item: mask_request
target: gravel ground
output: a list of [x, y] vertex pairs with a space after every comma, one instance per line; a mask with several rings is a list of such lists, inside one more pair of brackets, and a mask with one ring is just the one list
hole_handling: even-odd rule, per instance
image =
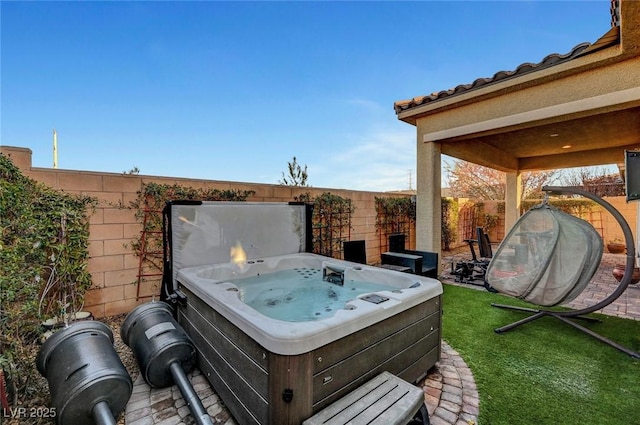
[[[0, 417], [0, 424], [13, 425], [48, 425], [55, 424], [55, 418], [43, 418], [41, 412], [49, 412], [49, 408], [51, 404], [50, 396], [46, 380], [38, 375], [38, 381], [31, 386], [34, 390], [28, 400], [24, 400], [11, 412], [2, 411]], [[111, 328], [113, 335], [115, 349], [133, 381], [137, 379], [139, 372], [137, 364], [132, 352], [129, 347], [125, 345], [120, 336], [120, 327], [126, 316], [126, 314], [101, 319], [100, 320]], [[124, 411], [119, 416], [117, 423], [119, 425], [124, 425]], [[33, 352], [34, 360], [38, 352]]]
[[[120, 329], [126, 315], [125, 314], [102, 319], [102, 321], [110, 327], [114, 336], [114, 346], [123, 364], [127, 370], [133, 381], [135, 381], [139, 375], [139, 371], [136, 360], [131, 349], [123, 342], [120, 336]], [[124, 412], [122, 412], [117, 423], [119, 425], [125, 425], [124, 416]]]

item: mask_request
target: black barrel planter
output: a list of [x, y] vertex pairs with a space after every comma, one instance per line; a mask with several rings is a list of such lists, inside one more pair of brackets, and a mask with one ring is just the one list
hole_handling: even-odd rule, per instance
[[115, 419], [125, 407], [131, 395], [132, 389], [132, 381], [113, 346], [113, 334], [108, 326], [99, 321], [84, 321], [73, 323], [67, 327], [56, 332], [45, 341], [38, 354], [36, 364], [38, 371], [47, 379], [53, 406], [56, 410], [56, 423], [60, 425], [116, 425]]
[[121, 336], [123, 340], [132, 350], [145, 380], [151, 387], [161, 388], [176, 384], [190, 409], [194, 421], [199, 425], [210, 425], [212, 422], [186, 375], [194, 366], [196, 359], [196, 350], [194, 344], [174, 318], [172, 308], [164, 302], [151, 302], [137, 307], [128, 314], [121, 327]]

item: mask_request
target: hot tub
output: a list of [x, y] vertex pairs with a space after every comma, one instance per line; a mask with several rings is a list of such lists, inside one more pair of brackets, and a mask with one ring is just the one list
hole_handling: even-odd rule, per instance
[[[248, 203], [172, 203], [165, 211], [169, 232], [168, 243], [171, 256], [165, 265], [171, 277], [163, 283], [163, 298], [176, 302], [179, 322], [193, 340], [198, 350], [198, 365], [240, 424], [297, 425], [324, 407], [385, 370], [413, 383], [423, 377], [440, 357], [441, 283], [434, 279], [334, 259], [304, 252], [309, 245], [308, 209], [303, 205]], [[247, 247], [246, 258], [230, 262], [229, 253], [240, 246]], [[289, 308], [299, 302], [305, 302], [303, 309], [293, 308], [293, 316], [279, 311], [279, 307]], [[224, 251], [227, 258], [221, 262], [215, 254]]]

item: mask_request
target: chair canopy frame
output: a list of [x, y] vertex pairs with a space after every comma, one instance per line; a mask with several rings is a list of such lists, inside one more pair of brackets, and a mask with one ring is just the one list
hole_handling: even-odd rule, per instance
[[598, 321], [598, 320], [584, 315], [600, 310], [613, 302], [621, 296], [631, 282], [635, 264], [635, 246], [632, 232], [625, 218], [609, 203], [598, 196], [576, 187], [545, 186], [541, 189], [546, 193], [569, 194], [576, 194], [592, 200], [607, 210], [617, 221], [623, 232], [627, 250], [625, 272], [616, 289], [607, 297], [595, 304], [582, 309], [565, 311], [558, 311], [542, 309], [536, 309], [492, 303], [494, 307], [518, 311], [534, 313], [525, 318], [505, 326], [495, 329], [495, 333], [502, 334], [519, 326], [546, 316], [554, 317], [595, 338], [635, 358], [640, 359], [640, 353], [623, 346], [575, 322], [571, 319], [579, 319], [591, 321]]

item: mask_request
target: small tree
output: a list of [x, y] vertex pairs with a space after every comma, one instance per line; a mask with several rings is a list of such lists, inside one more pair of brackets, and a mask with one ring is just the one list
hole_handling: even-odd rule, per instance
[[501, 171], [485, 167], [472, 163], [464, 161], [454, 161], [453, 165], [446, 164], [445, 169], [447, 172], [447, 182], [453, 196], [482, 200], [497, 200], [504, 199], [505, 193], [506, 181], [505, 174]]
[[303, 168], [298, 164], [295, 155], [292, 162], [288, 162], [288, 175], [287, 177], [283, 171], [282, 175], [282, 179], [279, 184], [288, 186], [305, 187], [310, 187], [307, 183], [308, 174], [307, 173], [307, 168], [306, 163]]
[[123, 171], [123, 174], [128, 175], [139, 175], [140, 173], [140, 169], [136, 166], [135, 166], [128, 171]]
[[[506, 191], [506, 173], [476, 164], [464, 161], [454, 161], [453, 165], [448, 165], [444, 167], [447, 172], [447, 182], [453, 196], [473, 199], [478, 200], [504, 200]], [[555, 180], [559, 173], [556, 169], [547, 171], [533, 172], [526, 172], [522, 174], [522, 200], [526, 199], [533, 195], [541, 192], [542, 187], [551, 183]]]
[[567, 170], [564, 177], [566, 184], [570, 186], [578, 186], [589, 192], [593, 193], [598, 196], [625, 196], [625, 184], [621, 177], [617, 174], [610, 174], [605, 167], [583, 167], [575, 169]]

